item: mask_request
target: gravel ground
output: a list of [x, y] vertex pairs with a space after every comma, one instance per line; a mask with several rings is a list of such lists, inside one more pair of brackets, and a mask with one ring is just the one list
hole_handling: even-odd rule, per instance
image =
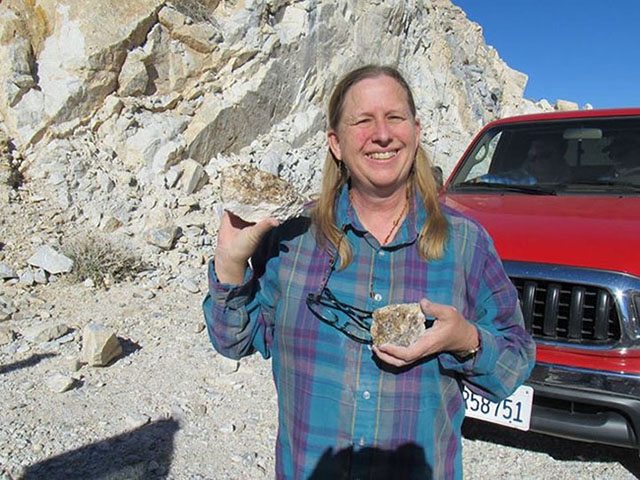
[[[165, 268], [140, 276], [135, 282], [116, 284], [107, 291], [69, 282], [63, 278], [54, 283], [25, 287], [0, 281], [0, 297], [11, 300], [17, 310], [9, 320], [0, 321], [0, 329], [15, 331], [18, 338], [0, 347], [0, 479], [155, 479], [222, 480], [273, 478], [277, 403], [268, 362], [257, 355], [235, 362], [214, 353], [204, 328], [200, 304], [204, 293], [190, 293], [178, 275], [185, 264], [177, 263], [175, 276]], [[464, 471], [467, 479], [630, 479], [640, 475], [640, 459], [635, 451], [563, 440], [470, 421], [464, 428]], [[36, 242], [68, 234], [68, 227], [55, 221], [56, 217], [43, 202], [0, 205], [0, 260], [22, 266]], [[124, 349], [124, 355], [107, 367], [78, 366], [82, 328], [93, 321], [114, 329]], [[61, 340], [30, 344], [24, 334], [28, 328], [46, 323], [63, 323], [73, 330]], [[58, 374], [73, 378], [73, 388], [62, 393], [53, 392], [47, 383]], [[200, 289], [205, 287], [205, 268], [201, 266]]]
[[[214, 353], [202, 325], [200, 309], [201, 294], [194, 295], [169, 285], [155, 290], [137, 284], [122, 284], [105, 291], [60, 282], [23, 291], [5, 286], [3, 294], [27, 299], [17, 318], [2, 323], [20, 332], [23, 325], [41, 321], [42, 311], [76, 329], [74, 339], [66, 343], [29, 344], [24, 337], [0, 348], [0, 403], [3, 413], [0, 422], [0, 478], [92, 478], [249, 479], [272, 478], [274, 469], [273, 449], [276, 424], [276, 400], [268, 363], [256, 355], [236, 364]], [[465, 427], [464, 462], [465, 478], [606, 479], [636, 478], [640, 471], [640, 462], [635, 451], [567, 441], [470, 421]], [[92, 319], [114, 329], [125, 347], [125, 355], [110, 366], [102, 368], [83, 366], [76, 372], [72, 362], [80, 350], [80, 329]], [[63, 393], [51, 393], [45, 381], [56, 373], [75, 376], [75, 387]]]

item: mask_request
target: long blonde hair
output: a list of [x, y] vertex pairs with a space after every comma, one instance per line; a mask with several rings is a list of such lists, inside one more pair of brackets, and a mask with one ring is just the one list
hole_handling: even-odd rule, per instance
[[[319, 242], [329, 241], [336, 250], [339, 258], [339, 269], [345, 268], [353, 261], [353, 252], [344, 232], [336, 225], [335, 214], [335, 202], [338, 194], [349, 179], [349, 174], [343, 162], [338, 161], [329, 148], [326, 157], [320, 194], [314, 205], [311, 216], [319, 234]], [[410, 177], [410, 186], [419, 192], [427, 213], [427, 221], [421, 230], [417, 245], [420, 256], [426, 260], [442, 258], [447, 234], [447, 223], [438, 203], [438, 189], [432, 173], [429, 158], [422, 147], [418, 147]], [[397, 81], [406, 93], [409, 109], [414, 118], [416, 117], [416, 107], [410, 87], [400, 73], [394, 67], [384, 66], [368, 65], [349, 72], [336, 86], [329, 102], [328, 119], [330, 129], [337, 130], [341, 119], [343, 105], [348, 90], [361, 80], [383, 76], [387, 76]]]

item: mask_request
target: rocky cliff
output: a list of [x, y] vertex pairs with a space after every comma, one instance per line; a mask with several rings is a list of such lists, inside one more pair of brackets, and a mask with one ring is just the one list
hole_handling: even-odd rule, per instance
[[[114, 0], [3, 0], [0, 4], [0, 148], [1, 202], [20, 214], [28, 204], [54, 224], [38, 240], [53, 244], [73, 230], [99, 230], [114, 238], [131, 239], [152, 255], [178, 248], [172, 266], [208, 253], [218, 224], [214, 209], [219, 200], [219, 171], [229, 163], [250, 163], [292, 182], [306, 195], [317, 189], [326, 148], [324, 135], [327, 98], [338, 77], [353, 68], [369, 62], [398, 66], [413, 87], [423, 127], [422, 141], [435, 163], [448, 173], [472, 135], [486, 122], [497, 117], [555, 108], [544, 102], [536, 104], [522, 98], [527, 76], [508, 67], [483, 39], [481, 28], [448, 0], [236, 0], [139, 0], [131, 3]], [[26, 233], [13, 225], [14, 234]]]

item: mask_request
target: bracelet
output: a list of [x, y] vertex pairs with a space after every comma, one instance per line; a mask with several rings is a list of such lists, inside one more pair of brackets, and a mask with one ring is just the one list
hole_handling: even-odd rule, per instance
[[480, 346], [479, 346], [475, 348], [474, 349], [458, 353], [454, 353], [453, 355], [455, 356], [457, 360], [461, 362], [465, 362], [469, 360], [474, 357], [480, 349]]

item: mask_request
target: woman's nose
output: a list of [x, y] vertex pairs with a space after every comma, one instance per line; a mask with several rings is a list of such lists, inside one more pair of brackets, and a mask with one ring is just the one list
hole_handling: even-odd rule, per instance
[[386, 120], [382, 119], [375, 122], [373, 140], [375, 141], [384, 143], [390, 141], [392, 136], [388, 125]]

